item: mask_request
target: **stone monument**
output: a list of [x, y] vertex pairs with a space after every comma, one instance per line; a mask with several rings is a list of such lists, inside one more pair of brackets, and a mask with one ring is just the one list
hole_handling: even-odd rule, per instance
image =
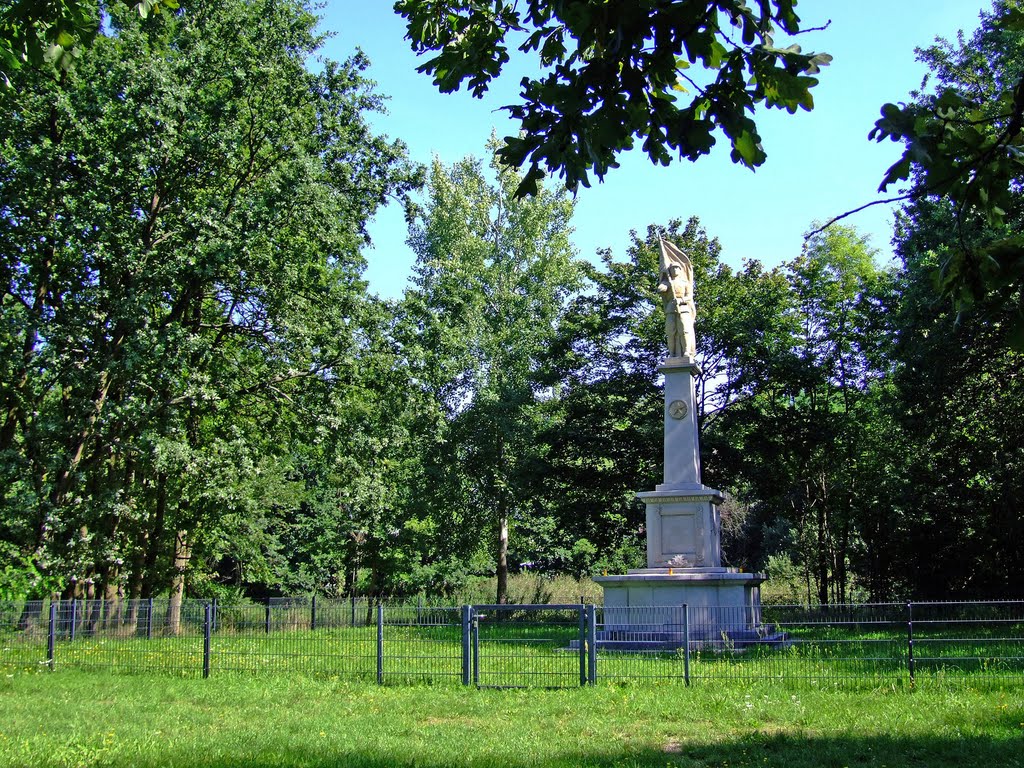
[[633, 626], [673, 625], [668, 637], [678, 636], [680, 608], [685, 605], [690, 638], [700, 641], [726, 638], [736, 641], [755, 639], [761, 635], [759, 586], [767, 576], [722, 566], [719, 505], [724, 499], [721, 492], [702, 484], [694, 380], [701, 372], [695, 359], [693, 267], [689, 258], [672, 243], [661, 240], [659, 290], [665, 306], [668, 355], [659, 368], [664, 376], [664, 480], [652, 490], [636, 494], [646, 505], [647, 567], [594, 579], [604, 588], [605, 625], [610, 635]]

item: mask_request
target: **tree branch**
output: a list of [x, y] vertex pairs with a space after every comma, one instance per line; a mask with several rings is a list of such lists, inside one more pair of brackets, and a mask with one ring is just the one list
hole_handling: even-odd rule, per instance
[[805, 234], [804, 237], [805, 242], [815, 235], [819, 234], [831, 226], [839, 221], [873, 206], [893, 203], [914, 198], [926, 194], [928, 190], [919, 190], [906, 193], [898, 196], [880, 200], [873, 201], [838, 215], [834, 217], [821, 226]]

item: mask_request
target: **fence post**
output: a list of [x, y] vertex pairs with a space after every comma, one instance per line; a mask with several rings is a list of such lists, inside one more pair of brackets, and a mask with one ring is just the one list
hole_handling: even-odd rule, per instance
[[271, 611], [270, 598], [268, 598], [267, 603], [265, 609], [265, 634], [270, 634], [271, 630]]
[[580, 679], [580, 685], [585, 686], [588, 681], [588, 655], [587, 636], [586, 613], [585, 606], [581, 604], [578, 609], [579, 639], [579, 657]]
[[210, 673], [211, 641], [211, 636], [213, 607], [211, 603], [207, 602], [204, 606], [204, 632], [203, 655], [203, 679], [208, 678]]
[[910, 687], [913, 687], [915, 683], [915, 667], [913, 651], [913, 626], [912, 603], [907, 602], [907, 626], [908, 648], [908, 666]]
[[350, 619], [350, 626], [356, 626], [356, 597], [354, 591], [350, 596], [350, 608], [351, 612]]
[[70, 602], [71, 603], [70, 629], [69, 638], [72, 642], [76, 639], [77, 626], [77, 600], [73, 597]]
[[384, 676], [383, 664], [384, 656], [383, 646], [384, 638], [383, 630], [384, 626], [384, 608], [383, 603], [378, 603], [377, 610], [377, 681], [378, 685], [383, 684]]
[[683, 615], [684, 649], [684, 682], [686, 686], [690, 686], [690, 639], [689, 620], [688, 605], [684, 603], [682, 607]]
[[468, 605], [462, 605], [462, 684], [468, 686], [471, 682], [471, 674], [472, 654], [471, 637], [472, 607]]
[[316, 595], [314, 594], [311, 600], [311, 604], [310, 627], [311, 631], [316, 629]]
[[53, 671], [55, 667], [55, 648], [56, 634], [57, 612], [57, 602], [51, 598], [49, 609], [49, 618], [47, 648], [47, 661], [49, 669]]
[[152, 637], [154, 604], [154, 600], [151, 596], [147, 601], [146, 632], [146, 639], [151, 641]]
[[480, 681], [479, 656], [480, 656], [479, 633], [479, 617], [474, 610], [472, 618], [472, 654], [473, 682], [478, 688]]
[[587, 605], [587, 634], [588, 656], [588, 672], [589, 684], [594, 685], [597, 681], [597, 649], [596, 626], [596, 608], [593, 604]]

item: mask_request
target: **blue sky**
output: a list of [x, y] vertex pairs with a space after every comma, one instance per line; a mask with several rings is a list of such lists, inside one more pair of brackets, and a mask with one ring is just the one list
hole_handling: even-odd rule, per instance
[[[867, 137], [883, 103], [905, 100], [910, 90], [920, 86], [925, 70], [915, 59], [914, 47], [929, 45], [937, 36], [954, 37], [960, 28], [969, 34], [978, 26], [978, 11], [992, 7], [988, 0], [801, 0], [798, 9], [807, 28], [832, 22], [826, 30], [799, 36], [803, 49], [828, 52], [835, 58], [813, 91], [815, 110], [792, 115], [778, 110], [761, 110], [757, 118], [768, 162], [754, 173], [731, 162], [724, 138], [711, 155], [696, 162], [678, 161], [667, 167], [653, 166], [643, 153], [635, 151], [620, 157], [621, 167], [610, 171], [604, 182], [578, 192], [574, 243], [582, 257], [593, 259], [597, 248], [610, 247], [622, 258], [632, 229], [643, 231], [648, 224], [697, 215], [709, 233], [722, 241], [724, 259], [737, 267], [746, 258], [773, 265], [798, 257], [803, 235], [813, 220], [823, 220], [880, 197], [875, 191], [886, 168], [900, 155], [899, 144], [868, 142]], [[414, 72], [418, 62], [404, 39], [404, 21], [392, 12], [390, 0], [327, 0], [321, 28], [333, 33], [324, 54], [339, 60], [360, 46], [372, 60], [369, 76], [390, 99], [387, 113], [371, 120], [378, 130], [406, 142], [413, 159], [428, 164], [435, 153], [446, 164], [468, 155], [482, 156], [492, 128], [502, 137], [517, 130], [498, 108], [515, 101], [521, 72], [510, 71], [497, 82], [483, 101], [465, 93], [439, 94], [426, 76]], [[374, 246], [366, 250], [370, 289], [385, 297], [398, 297], [405, 287], [415, 257], [405, 243], [406, 227], [398, 206], [388, 206], [369, 227]], [[877, 206], [845, 220], [870, 236], [882, 260], [891, 258], [891, 207]]]

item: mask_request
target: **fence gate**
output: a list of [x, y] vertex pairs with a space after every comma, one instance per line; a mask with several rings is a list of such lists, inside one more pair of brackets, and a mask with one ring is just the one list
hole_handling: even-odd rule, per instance
[[585, 686], [594, 676], [588, 650], [592, 643], [588, 641], [588, 612], [593, 610], [592, 606], [576, 605], [467, 605], [468, 637], [463, 639], [471, 669], [472, 683], [482, 688], [543, 687], [556, 688]]

